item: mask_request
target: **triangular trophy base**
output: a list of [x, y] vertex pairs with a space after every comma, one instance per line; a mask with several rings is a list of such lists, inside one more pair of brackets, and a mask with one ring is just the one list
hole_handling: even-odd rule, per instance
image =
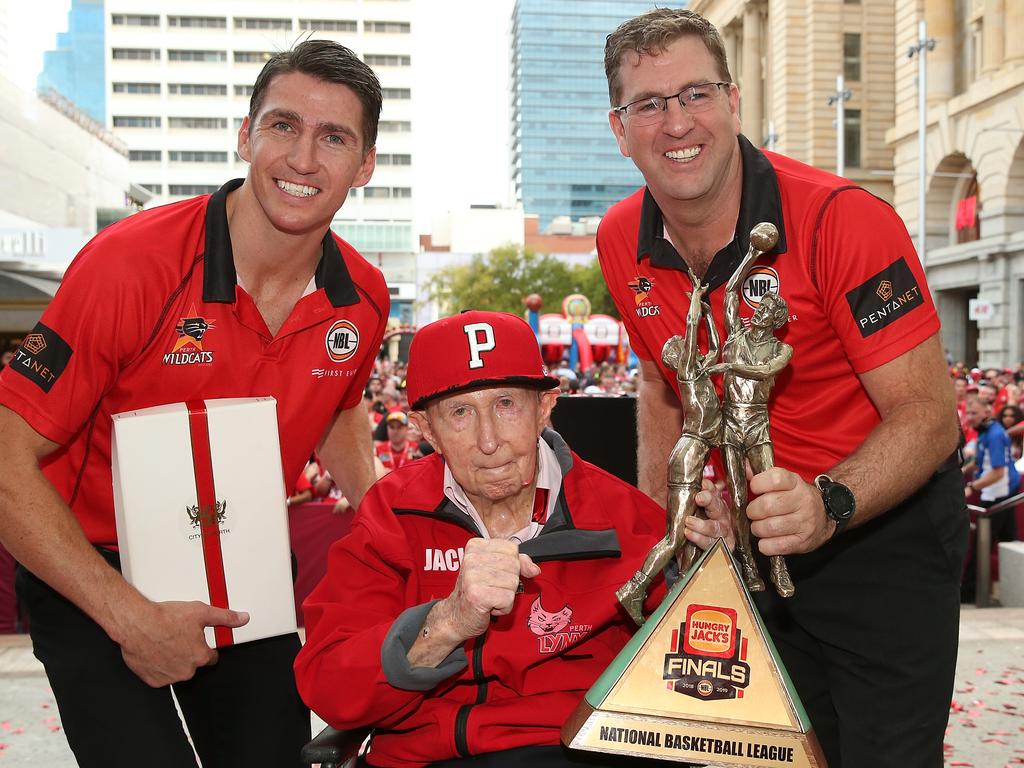
[[562, 740], [569, 748], [635, 757], [644, 757], [707, 766], [735, 768], [776, 768], [782, 766], [797, 768], [825, 768], [826, 762], [813, 732], [797, 733], [745, 726], [741, 727], [651, 716], [596, 711], [584, 699], [562, 729]]
[[826, 761], [805, 712], [725, 544], [720, 538], [672, 589], [660, 605], [591, 688], [561, 731], [562, 744], [572, 749], [733, 768], [826, 768]]

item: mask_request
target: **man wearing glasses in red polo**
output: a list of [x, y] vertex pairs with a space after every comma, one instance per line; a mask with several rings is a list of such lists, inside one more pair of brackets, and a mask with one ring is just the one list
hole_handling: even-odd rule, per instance
[[[767, 572], [765, 556], [786, 555], [797, 594], [784, 600], [769, 590], [755, 596], [832, 767], [940, 765], [957, 649], [960, 571], [966, 543], [966, 520], [955, 460], [957, 425], [934, 306], [906, 228], [891, 207], [848, 181], [756, 147], [740, 133], [740, 93], [731, 76], [719, 32], [697, 13], [660, 8], [623, 23], [607, 40], [605, 60], [611, 103], [609, 122], [622, 154], [631, 158], [645, 177], [646, 187], [609, 209], [597, 236], [601, 267], [642, 364], [637, 441], [641, 488], [664, 504], [667, 456], [681, 431], [681, 412], [675, 378], [655, 353], [686, 324], [691, 268], [710, 288], [705, 298], [724, 339], [724, 287], [745, 255], [754, 224], [771, 221], [781, 233], [777, 245], [757, 260], [740, 284], [741, 319], [748, 320], [769, 291], [786, 299], [790, 316], [776, 336], [794, 349], [792, 364], [778, 376], [769, 405], [776, 466], [751, 478], [749, 515], [762, 574]], [[748, 126], [750, 135], [759, 140], [762, 126]]]

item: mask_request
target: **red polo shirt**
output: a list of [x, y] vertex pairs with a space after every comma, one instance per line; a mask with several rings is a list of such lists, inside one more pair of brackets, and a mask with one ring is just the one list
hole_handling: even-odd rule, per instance
[[225, 207], [227, 194], [243, 182], [234, 179], [215, 193], [139, 213], [104, 230], [85, 246], [68, 269], [57, 294], [8, 367], [0, 375], [0, 403], [18, 413], [41, 435], [63, 446], [44, 461], [43, 471], [75, 513], [91, 543], [116, 547], [110, 456], [111, 415], [118, 412], [195, 399], [271, 396], [277, 399], [284, 478], [297, 477], [337, 411], [358, 405], [381, 342], [389, 311], [389, 295], [382, 275], [345, 242], [328, 232], [323, 241], [323, 254], [315, 274], [316, 290], [300, 299], [276, 335], [271, 334], [251, 297], [237, 284]]
[[[881, 420], [857, 376], [892, 360], [939, 331], [939, 323], [920, 263], [902, 220], [889, 205], [840, 178], [777, 154], [760, 152], [740, 136], [743, 171], [742, 202], [734, 241], [716, 254], [704, 278], [713, 287], [706, 296], [724, 344], [724, 286], [748, 249], [750, 228], [762, 221], [774, 222], [781, 234], [777, 247], [756, 262], [742, 286], [741, 317], [747, 322], [766, 291], [775, 291], [788, 303], [789, 321], [774, 335], [794, 348], [792, 363], [776, 377], [769, 407], [776, 462], [810, 480], [852, 453]], [[678, 392], [676, 377], [661, 361], [661, 348], [670, 336], [685, 332], [691, 286], [684, 262], [664, 235], [662, 215], [650, 193], [643, 189], [612, 207], [599, 227], [597, 242], [602, 270], [637, 356], [657, 363], [665, 380]], [[703, 324], [701, 348], [708, 349]]]

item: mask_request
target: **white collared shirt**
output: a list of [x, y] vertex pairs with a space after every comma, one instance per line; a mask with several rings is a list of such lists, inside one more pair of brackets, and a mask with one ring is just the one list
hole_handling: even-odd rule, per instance
[[[562, 474], [557, 458], [553, 450], [543, 439], [538, 439], [537, 477], [536, 488], [548, 490], [546, 520], [553, 512], [561, 486]], [[491, 538], [481, 517], [464, 491], [453, 476], [446, 461], [444, 471], [444, 494], [453, 504], [470, 518], [481, 532], [482, 538]], [[542, 523], [531, 521], [523, 528], [507, 538], [521, 543], [536, 537], [543, 527]]]

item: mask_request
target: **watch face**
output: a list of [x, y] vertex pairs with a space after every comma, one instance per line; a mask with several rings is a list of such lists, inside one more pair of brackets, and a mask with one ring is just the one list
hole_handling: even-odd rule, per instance
[[824, 492], [824, 499], [827, 511], [830, 517], [837, 520], [846, 519], [852, 516], [854, 509], [854, 501], [852, 493], [847, 487], [841, 484], [836, 483], [827, 487]]

